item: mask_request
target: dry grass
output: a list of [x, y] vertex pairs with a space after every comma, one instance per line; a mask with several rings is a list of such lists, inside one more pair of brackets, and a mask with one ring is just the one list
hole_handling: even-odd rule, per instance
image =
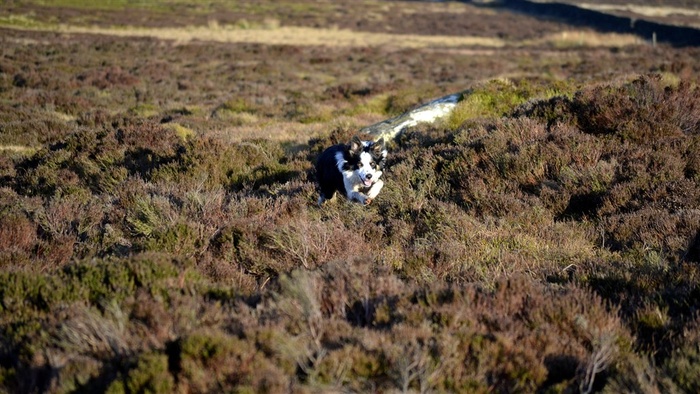
[[33, 148], [28, 146], [14, 145], [3, 145], [5, 146], [0, 146], [0, 151], [7, 151], [16, 153], [29, 154], [35, 152], [37, 148]]
[[601, 33], [587, 30], [585, 31], [565, 31], [545, 36], [537, 41], [541, 44], [549, 44], [558, 48], [585, 47], [604, 47], [617, 48], [640, 45], [645, 43], [639, 36], [629, 34]]
[[12, 25], [8, 27], [38, 31], [53, 31], [66, 34], [88, 34], [109, 35], [121, 37], [149, 37], [164, 40], [173, 41], [179, 45], [195, 41], [205, 41], [229, 43], [257, 43], [269, 45], [305, 45], [318, 46], [361, 47], [384, 46], [399, 48], [454, 47], [480, 46], [485, 47], [502, 47], [507, 43], [499, 38], [448, 36], [431, 36], [407, 34], [374, 33], [335, 29], [284, 26], [275, 28], [238, 28], [234, 26], [221, 26], [213, 23], [208, 26], [192, 26], [185, 28], [166, 28], [119, 27], [115, 28], [69, 26], [63, 25], [49, 26], [36, 23], [38, 26], [29, 24], [18, 27]]
[[134, 26], [109, 27], [65, 25], [54, 25], [35, 22], [26, 16], [22, 19], [25, 23], [19, 24], [11, 18], [5, 21], [5, 25], [10, 28], [40, 31], [53, 31], [68, 34], [87, 34], [110, 35], [121, 37], [149, 37], [183, 44], [195, 41], [206, 41], [226, 43], [256, 43], [270, 45], [304, 45], [313, 46], [364, 47], [381, 46], [397, 48], [438, 48], [445, 49], [471, 47], [500, 48], [509, 45], [523, 47], [547, 44], [560, 48], [572, 47], [620, 47], [643, 44], [639, 38], [630, 34], [601, 33], [590, 31], [566, 31], [550, 34], [535, 40], [506, 40], [501, 38], [476, 36], [399, 34], [357, 31], [334, 28], [318, 28], [294, 26], [280, 26], [276, 23], [259, 26], [222, 25], [215, 21], [211, 21], [205, 26], [190, 26], [183, 28], [149, 28]]

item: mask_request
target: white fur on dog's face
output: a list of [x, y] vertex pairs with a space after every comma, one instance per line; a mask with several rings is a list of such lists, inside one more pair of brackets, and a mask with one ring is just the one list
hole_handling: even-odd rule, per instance
[[[343, 158], [342, 153], [336, 153], [336, 159], [339, 170], [344, 174], [346, 179], [350, 183], [345, 186], [351, 186], [352, 189], [356, 189], [355, 185], [360, 186], [360, 184], [368, 187], [377, 182], [382, 174], [382, 171], [378, 170], [371, 154], [363, 152], [359, 155], [359, 159], [357, 163], [357, 168], [349, 171], [343, 170], [343, 167], [346, 162]], [[352, 178], [356, 178], [357, 180], [352, 180]]]
[[362, 152], [359, 157], [358, 168], [356, 171], [356, 173], [364, 185], [365, 187], [369, 187], [378, 180], [382, 173], [382, 171], [378, 170], [374, 161], [372, 155], [366, 152]]

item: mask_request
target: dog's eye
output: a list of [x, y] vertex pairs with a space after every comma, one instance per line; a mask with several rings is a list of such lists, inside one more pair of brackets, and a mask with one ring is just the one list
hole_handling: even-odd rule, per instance
[[371, 162], [370, 163], [371, 168], [372, 167], [376, 167], [376, 163], [373, 161]]
[[363, 163], [362, 162], [358, 162], [358, 168], [362, 167], [363, 165]]

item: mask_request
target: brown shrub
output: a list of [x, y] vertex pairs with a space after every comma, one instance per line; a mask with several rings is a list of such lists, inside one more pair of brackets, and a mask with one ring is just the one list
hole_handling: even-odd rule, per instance
[[676, 87], [667, 86], [659, 75], [646, 75], [620, 87], [602, 86], [582, 90], [573, 97], [571, 109], [576, 115], [582, 131], [596, 135], [605, 134], [614, 134], [623, 139], [638, 142], [656, 141], [663, 138], [676, 136], [682, 133], [692, 133], [700, 123], [700, 105], [698, 101], [697, 88], [683, 82]]
[[[503, 390], [519, 389], [528, 390], [559, 385], [572, 389], [578, 385], [600, 387], [606, 368], [618, 368], [626, 363], [617, 355], [628, 351], [631, 339], [614, 311], [609, 311], [599, 297], [573, 287], [553, 292], [527, 279], [498, 280], [494, 293], [475, 286], [416, 288], [390, 275], [380, 266], [375, 268], [363, 262], [325, 264], [318, 272], [296, 272], [282, 281], [281, 290], [270, 307], [281, 312], [287, 332], [295, 336], [295, 360], [309, 378], [342, 385], [353, 385], [353, 376], [372, 380], [385, 387], [445, 390], [485, 389], [494, 385]], [[339, 325], [334, 319], [345, 319], [357, 329]], [[362, 338], [347, 342], [358, 335]]]
[[612, 215], [605, 219], [604, 223], [606, 230], [606, 241], [608, 245], [616, 250], [653, 250], [664, 255], [671, 261], [676, 261], [684, 255], [689, 243], [693, 238], [700, 225], [700, 213], [690, 210], [684, 210], [674, 214], [666, 211], [656, 209], [649, 207], [630, 214]]
[[264, 247], [271, 251], [274, 259], [285, 267], [284, 271], [300, 266], [309, 269], [333, 259], [345, 259], [351, 256], [363, 256], [364, 239], [360, 233], [348, 229], [337, 220], [329, 220], [321, 222], [309, 222], [308, 218], [303, 217], [294, 221], [278, 226], [266, 235], [267, 240]]
[[0, 218], [0, 258], [3, 262], [3, 266], [7, 268], [15, 268], [28, 265], [30, 259], [32, 255], [33, 250], [37, 243], [37, 236], [36, 225], [24, 216], [6, 215]]
[[102, 90], [103, 90], [117, 86], [132, 86], [138, 83], [139, 79], [134, 76], [117, 65], [100, 69], [92, 69], [86, 72], [79, 74], [75, 79], [80, 83], [90, 85]]

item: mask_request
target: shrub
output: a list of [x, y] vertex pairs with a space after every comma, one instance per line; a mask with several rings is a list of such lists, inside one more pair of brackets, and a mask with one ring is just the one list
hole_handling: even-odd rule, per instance
[[700, 119], [700, 108], [697, 101], [697, 88], [685, 83], [675, 86], [666, 86], [660, 75], [646, 75], [620, 87], [599, 87], [583, 90], [575, 95], [572, 101], [572, 111], [577, 115], [578, 123], [584, 132], [595, 134], [614, 134], [625, 140], [640, 142], [656, 141], [661, 138], [673, 137], [697, 129]]
[[563, 93], [558, 90], [568, 91], [570, 87], [558, 86], [552, 89], [551, 85], [546, 88], [531, 85], [526, 79], [515, 82], [505, 79], [497, 79], [486, 82], [470, 91], [465, 92], [463, 100], [459, 102], [447, 121], [447, 126], [451, 129], [456, 129], [467, 121], [478, 118], [497, 118], [509, 113], [530, 100], [545, 100], [554, 95]]
[[180, 339], [177, 346], [179, 350], [177, 370], [178, 384], [196, 392], [204, 392], [223, 389], [255, 392], [281, 389], [283, 384], [276, 375], [276, 368], [261, 358], [254, 347], [247, 341], [218, 332], [204, 331], [199, 331]]
[[115, 120], [111, 128], [100, 130], [83, 129], [70, 136], [64, 141], [43, 149], [31, 157], [18, 164], [19, 177], [16, 182], [17, 191], [23, 194], [48, 196], [78, 193], [86, 189], [94, 193], [111, 192], [123, 182], [129, 174], [137, 174], [147, 179], [156, 168], [174, 160], [179, 141], [175, 133], [152, 123], [140, 121], [133, 123], [127, 120]]
[[0, 259], [5, 267], [19, 267], [27, 265], [32, 254], [32, 250], [38, 242], [36, 225], [25, 215], [10, 211], [4, 213], [0, 219]]
[[[125, 385], [129, 393], [136, 393], [145, 392], [157, 394], [158, 393], [168, 393], [172, 392], [175, 386], [174, 378], [170, 374], [168, 370], [168, 359], [166, 355], [158, 354], [145, 354], [140, 356], [134, 369], [130, 370], [125, 378]], [[108, 390], [110, 391], [119, 389], [115, 387]]]
[[688, 392], [692, 392], [700, 389], [700, 381], [698, 373], [698, 362], [700, 362], [700, 353], [698, 349], [697, 320], [688, 325], [682, 336], [682, 342], [672, 353], [663, 366], [666, 373], [670, 376], [680, 389]]

